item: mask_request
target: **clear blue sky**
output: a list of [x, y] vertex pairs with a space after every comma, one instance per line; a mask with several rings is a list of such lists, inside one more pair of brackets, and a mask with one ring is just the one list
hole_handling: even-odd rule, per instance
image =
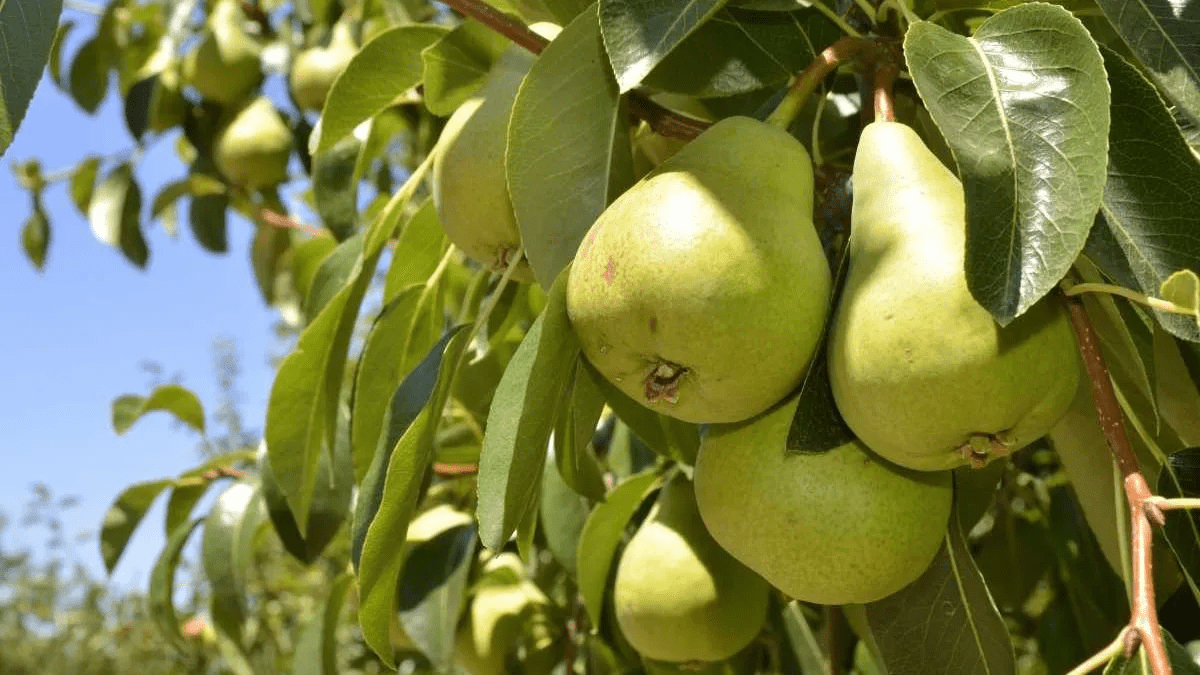
[[[149, 377], [138, 364], [155, 360], [200, 396], [210, 420], [217, 401], [213, 341], [234, 338], [244, 371], [238, 385], [247, 426], [260, 433], [272, 375], [269, 356], [281, 350], [270, 328], [275, 316], [257, 295], [248, 258], [251, 227], [245, 220], [230, 218], [230, 252], [220, 257], [202, 251], [183, 222], [176, 240], [143, 213], [143, 226], [151, 253], [148, 268], [142, 272], [92, 236], [88, 223], [72, 206], [63, 183], [50, 187], [44, 198], [54, 231], [45, 272], [39, 275], [22, 254], [18, 232], [30, 211], [29, 198], [10, 172], [12, 162], [38, 157], [46, 173], [71, 166], [89, 153], [105, 155], [129, 149], [133, 142], [123, 123], [121, 102], [112, 90], [98, 114], [91, 118], [44, 78], [12, 145], [0, 160], [0, 233], [0, 307], [0, 422], [5, 436], [0, 454], [0, 508], [11, 520], [1, 544], [9, 550], [24, 545], [38, 549], [42, 533], [22, 529], [19, 520], [35, 482], [46, 482], [58, 496], [78, 495], [81, 504], [67, 512], [67, 532], [97, 531], [104, 512], [121, 488], [133, 482], [176, 474], [196, 464], [198, 435], [172, 426], [164, 413], [147, 416], [120, 438], [111, 430], [111, 400], [122, 393], [147, 393]], [[112, 578], [118, 585], [146, 587], [155, 555], [163, 543], [162, 504], [158, 503], [137, 533]], [[138, 168], [145, 213], [158, 187], [184, 174], [168, 139], [158, 143]], [[94, 538], [75, 551], [99, 575], [103, 568]], [[91, 17], [73, 16], [84, 24], [73, 31], [68, 57], [91, 32]]]

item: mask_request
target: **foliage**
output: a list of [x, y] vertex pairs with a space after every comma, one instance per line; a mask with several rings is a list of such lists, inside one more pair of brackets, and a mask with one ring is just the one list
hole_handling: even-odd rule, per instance
[[[855, 145], [872, 112], [909, 124], [961, 181], [966, 198], [965, 283], [1001, 327], [1066, 294], [1082, 295], [1143, 473], [1158, 495], [1194, 497], [1200, 436], [1200, 282], [1200, 99], [1199, 4], [1066, 0], [1054, 4], [979, 0], [790, 1], [452, 0], [446, 6], [422, 0], [170, 1], [107, 0], [96, 17], [64, 20], [46, 57], [47, 78], [90, 114], [109, 95], [121, 96], [133, 148], [173, 142], [181, 174], [155, 194], [143, 193], [129, 155], [84, 158], [74, 168], [46, 173], [35, 158], [12, 164], [32, 203], [20, 241], [35, 267], [54, 267], [52, 227], [41, 205], [43, 192], [62, 182], [98, 238], [141, 268], [154, 262], [143, 233], [153, 220], [172, 227], [182, 211], [199, 246], [222, 255], [230, 227], [251, 227], [256, 293], [278, 310], [296, 345], [279, 363], [260, 444], [238, 436], [181, 476], [144, 477], [117, 497], [99, 536], [106, 564], [114, 565], [154, 499], [167, 494], [169, 539], [143, 598], [66, 600], [58, 571], [6, 556], [20, 583], [4, 601], [0, 637], [22, 640], [0, 669], [18, 673], [70, 640], [114, 640], [121, 629], [146, 640], [146, 652], [123, 652], [106, 672], [288, 672], [447, 671], [452, 663], [473, 673], [648, 672], [800, 673], [827, 666], [854, 673], [1059, 673], [1105, 648], [1129, 621], [1133, 571], [1121, 485], [1087, 386], [1049, 437], [980, 470], [955, 470], [955, 511], [940, 549], [923, 575], [894, 595], [834, 611], [774, 594], [765, 628], [741, 653], [720, 664], [662, 664], [643, 659], [622, 637], [611, 600], [615, 564], [669, 471], [691, 472], [705, 428], [654, 413], [620, 391], [583, 358], [563, 300], [573, 258], [595, 219], [646, 172], [715, 119], [746, 115], [786, 127], [814, 158], [816, 225], [837, 278], [842, 277]], [[489, 260], [472, 260], [439, 227], [439, 202], [476, 198], [437, 190], [441, 129], [503, 64], [508, 42], [536, 53], [507, 114], [503, 157], [493, 157], [519, 231]], [[1200, 520], [1173, 510], [1154, 538], [1154, 586], [1174, 672], [1197, 672], [1180, 645], [1200, 638]], [[265, 82], [286, 81], [299, 54], [348, 32], [358, 50], [333, 81], [308, 84], [329, 94], [320, 111], [302, 110], [293, 97], [259, 98]], [[820, 452], [847, 441], [819, 350], [787, 441], [790, 451]], [[121, 433], [145, 414], [166, 412], [200, 434], [206, 430], [203, 405], [191, 392], [170, 383], [113, 402], [114, 432]], [[0, 152], [22, 116], [42, 61], [0, 61]], [[292, 137], [285, 182], [276, 119], [269, 147], [252, 133], [224, 134], [243, 107], [269, 100]], [[191, 606], [177, 607], [176, 574], [190, 541], [201, 549]], [[237, 42], [238, 63], [190, 55], [224, 41]], [[193, 613], [210, 626], [201, 649], [179, 627]], [[68, 617], [70, 631], [33, 627], [27, 614]], [[38, 14], [29, 34], [31, 56], [55, 21]], [[1112, 659], [1112, 672], [1149, 672], [1140, 657]], [[550, 42], [525, 27], [540, 20], [563, 27]], [[0, 5], [0, 38], [13, 28], [12, 1]], [[217, 159], [241, 138], [236, 172]], [[537, 283], [518, 283], [512, 275], [525, 258]], [[89, 35], [72, 54], [66, 36], [81, 29]]]

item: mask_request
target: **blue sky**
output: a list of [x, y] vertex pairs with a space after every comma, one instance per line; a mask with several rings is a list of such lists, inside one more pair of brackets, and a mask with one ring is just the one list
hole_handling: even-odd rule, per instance
[[[38, 157], [47, 173], [72, 166], [87, 154], [115, 154], [132, 147], [118, 99], [112, 91], [96, 117], [89, 117], [48, 81], [43, 80], [14, 141], [0, 160], [0, 271], [0, 420], [5, 432], [0, 475], [0, 509], [11, 521], [0, 543], [6, 549], [41, 546], [41, 532], [21, 528], [19, 519], [35, 482], [44, 482], [59, 496], [78, 495], [81, 504], [67, 512], [67, 532], [97, 531], [104, 512], [121, 488], [133, 482], [176, 474], [196, 464], [198, 435], [173, 426], [163, 413], [147, 416], [120, 438], [110, 428], [111, 401], [121, 393], [148, 393], [150, 377], [139, 365], [146, 360], [156, 362], [199, 395], [210, 419], [217, 403], [213, 341], [225, 338], [234, 339], [243, 370], [238, 386], [247, 427], [260, 432], [272, 375], [269, 357], [283, 349], [270, 331], [274, 316], [255, 290], [248, 254], [252, 228], [245, 220], [230, 218], [230, 251], [221, 257], [204, 252], [192, 238], [185, 222], [174, 239], [144, 213], [143, 226], [151, 253], [147, 270], [140, 270], [93, 237], [88, 224], [69, 201], [64, 183], [49, 188], [44, 198], [54, 231], [44, 274], [38, 274], [22, 254], [18, 232], [30, 211], [28, 196], [10, 171], [12, 163]], [[156, 553], [163, 543], [162, 505], [158, 503], [138, 532], [112, 578], [119, 585], [145, 587]], [[138, 166], [145, 212], [158, 187], [184, 174], [170, 138], [157, 144]], [[99, 575], [103, 568], [94, 538], [74, 552]], [[75, 42], [91, 31], [76, 29]]]

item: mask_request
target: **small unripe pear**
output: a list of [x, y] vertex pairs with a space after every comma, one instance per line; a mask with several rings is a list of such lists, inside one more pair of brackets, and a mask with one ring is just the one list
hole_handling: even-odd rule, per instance
[[[505, 665], [510, 653], [515, 654], [522, 645], [530, 654], [545, 646], [538, 641], [546, 636], [546, 609], [550, 601], [532, 581], [522, 577], [517, 583], [497, 583], [485, 585], [476, 593], [466, 617], [456, 633], [455, 649], [456, 663], [472, 675], [504, 675], [507, 671]], [[484, 575], [502, 568], [507, 568], [518, 575], [524, 572], [518, 557], [505, 551], [485, 564]]]
[[334, 24], [328, 46], [310, 48], [300, 53], [293, 62], [289, 77], [289, 85], [297, 105], [303, 110], [321, 111], [331, 86], [358, 51], [350, 26], [345, 21]]
[[701, 444], [694, 472], [698, 509], [713, 537], [724, 549], [786, 594], [801, 601], [833, 605], [870, 602], [892, 594], [917, 578], [931, 563], [943, 540], [951, 513], [952, 481], [951, 472], [915, 472], [888, 465], [857, 441], [818, 454], [788, 454], [785, 443], [799, 400], [797, 396], [759, 417], [737, 424], [711, 426]]
[[760, 631], [765, 620], [769, 589], [763, 579], [732, 557], [715, 542], [701, 520], [691, 482], [678, 473], [663, 489], [652, 511], [622, 553], [613, 587], [615, 615], [623, 634], [638, 652], [651, 659], [672, 662], [712, 662], [727, 659], [749, 644]]
[[257, 87], [262, 78], [260, 58], [261, 46], [243, 30], [246, 18], [237, 0], [217, 0], [211, 11], [203, 37], [197, 47], [185, 55], [182, 66], [183, 79], [207, 99], [228, 105], [240, 102]]
[[252, 190], [276, 185], [287, 180], [287, 167], [293, 144], [293, 135], [269, 99], [265, 97], [258, 97], [235, 114], [232, 120], [218, 132], [214, 139], [213, 156], [217, 169], [233, 184]]

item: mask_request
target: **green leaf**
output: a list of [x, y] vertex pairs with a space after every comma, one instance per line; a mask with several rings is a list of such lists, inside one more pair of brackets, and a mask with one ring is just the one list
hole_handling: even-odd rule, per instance
[[630, 477], [615, 487], [607, 496], [604, 502], [597, 505], [588, 517], [578, 541], [576, 577], [585, 608], [593, 625], [601, 626], [601, 617], [613, 559], [625, 529], [636, 510], [659, 482], [659, 477], [653, 470]]
[[[1110, 130], [1108, 176], [1097, 230], [1106, 230], [1098, 242], [1089, 242], [1088, 254], [1106, 274], [1153, 297], [1171, 274], [1181, 269], [1200, 270], [1200, 245], [1192, 242], [1192, 235], [1200, 225], [1200, 213], [1194, 206], [1195, 195], [1200, 191], [1200, 166], [1175, 124], [1170, 111], [1152, 85], [1133, 67], [1110, 49], [1101, 48], [1112, 89], [1112, 126]], [[1162, 325], [1179, 338], [1200, 342], [1200, 332], [1194, 319], [1162, 312], [1154, 312]], [[1106, 255], [1096, 249], [1100, 242], [1112, 240], [1122, 254]]]
[[[578, 16], [550, 43], [533, 64], [516, 97], [509, 123], [506, 167], [509, 190], [527, 258], [539, 283], [546, 289], [573, 258], [580, 242], [593, 222], [613, 199], [633, 183], [632, 157], [626, 116], [605, 54], [594, 7]], [[571, 114], [564, 114], [563, 101], [571, 101]]]
[[587, 371], [581, 359], [576, 361], [570, 385], [570, 394], [565, 408], [556, 421], [554, 432], [555, 463], [562, 480], [575, 492], [592, 500], [602, 500], [605, 490], [601, 467], [591, 448], [591, 442], [604, 407], [605, 401], [603, 393]]
[[352, 132], [357, 125], [384, 110], [407, 90], [420, 82], [423, 72], [422, 51], [448, 32], [446, 28], [430, 25], [405, 25], [384, 31], [363, 45], [331, 87], [321, 118], [319, 136], [313, 145], [316, 149], [313, 155], [319, 155], [333, 147], [335, 143]]
[[292, 239], [291, 230], [273, 226], [265, 222], [258, 222], [251, 245], [251, 259], [256, 283], [263, 301], [270, 306], [277, 302], [277, 284], [287, 253], [292, 250]]
[[723, 97], [754, 91], [787, 82], [790, 77], [804, 69], [819, 53], [842, 35], [841, 30], [817, 10], [809, 7], [790, 12], [765, 12], [733, 8], [722, 9], [685, 39], [663, 59], [645, 79], [645, 83], [656, 89], [702, 98]]
[[204, 519], [198, 518], [189, 522], [181, 524], [171, 531], [164, 547], [160, 552], [153, 567], [147, 598], [148, 611], [163, 636], [181, 652], [187, 651], [190, 647], [181, 634], [173, 600], [174, 594], [174, 577], [184, 546], [192, 533]]
[[1200, 42], [1196, 38], [1200, 25], [1193, 5], [1170, 0], [1145, 0], [1133, 3], [1122, 0], [1097, 0], [1097, 4], [1118, 32], [1182, 113], [1191, 119], [1194, 124], [1200, 124]]
[[872, 634], [891, 675], [941, 673], [1003, 675], [1016, 673], [1016, 664], [1008, 631], [971, 556], [956, 518], [952, 518], [942, 546], [928, 569], [913, 582], [895, 594], [866, 605], [866, 613]]
[[0, 43], [5, 47], [0, 52], [0, 157], [6, 151], [22, 121], [48, 61], [56, 33], [63, 0], [49, 0], [33, 2], [14, 1], [0, 3]]
[[315, 613], [303, 629], [296, 644], [292, 671], [294, 675], [338, 675], [337, 651], [338, 647], [337, 632], [343, 607], [348, 596], [353, 587], [354, 577], [349, 573], [344, 573], [334, 580], [329, 594], [319, 612]]
[[424, 67], [424, 102], [429, 111], [440, 116], [449, 116], [481, 86], [494, 62], [511, 43], [508, 39], [476, 21], [465, 21], [422, 52]]
[[[151, 215], [152, 219], [160, 218], [167, 209], [179, 199], [184, 196], [189, 195], [196, 197], [225, 194], [226, 188], [223, 183], [213, 177], [200, 173], [191, 173], [182, 179], [170, 182], [164, 185], [153, 198], [151, 208]], [[76, 202], [81, 204], [81, 210], [86, 210], [87, 203], [91, 198], [91, 185], [94, 180], [95, 170], [94, 165], [91, 171], [91, 178], [86, 178], [86, 196]], [[74, 177], [72, 183], [72, 192], [74, 195]], [[98, 165], [98, 158], [93, 158]], [[81, 163], [80, 170], [84, 167]]]
[[34, 199], [31, 214], [22, 227], [21, 236], [21, 244], [26, 256], [39, 272], [43, 270], [47, 253], [51, 240], [51, 232], [49, 220], [42, 206], [40, 199]]
[[[1173, 675], [1200, 675], [1200, 666], [1188, 649], [1179, 644], [1169, 632], [1163, 629], [1163, 639], [1168, 659]], [[1151, 675], [1151, 671], [1145, 661], [1143, 649], [1139, 649], [1134, 658], [1127, 660], [1123, 654], [1118, 654], [1103, 671], [1104, 675]]]
[[357, 273], [363, 252], [364, 236], [360, 234], [340, 243], [322, 260], [306, 290], [304, 305], [306, 320], [310, 323], [321, 313], [334, 297], [340, 293]]
[[[1179, 570], [1197, 602], [1200, 602], [1200, 515], [1193, 510], [1166, 511], [1166, 525], [1158, 531], [1178, 566]], [[1200, 495], [1200, 448], [1188, 448], [1171, 454], [1157, 476], [1154, 489], [1156, 494], [1166, 498], [1189, 497], [1193, 498]]]
[[148, 127], [151, 101], [159, 79], [157, 75], [152, 75], [133, 84], [125, 95], [124, 102], [124, 117], [127, 128], [136, 141], [140, 142]]
[[358, 210], [359, 158], [365, 143], [355, 135], [349, 135], [336, 142], [326, 151], [315, 156], [312, 162], [311, 181], [314, 205], [325, 226], [338, 241], [346, 241], [358, 228]]
[[255, 460], [258, 452], [251, 449], [244, 449], [219, 454], [210, 458], [201, 464], [184, 472], [174, 481], [167, 504], [164, 522], [167, 537], [189, 518], [195, 506], [217, 480], [236, 476], [237, 465]]
[[120, 250], [129, 261], [141, 268], [145, 267], [149, 254], [140, 226], [141, 191], [133, 175], [132, 165], [126, 162], [115, 168], [98, 186], [88, 206], [87, 213], [94, 234], [100, 241]]
[[98, 33], [82, 45], [72, 61], [69, 74], [69, 88], [73, 99], [87, 114], [95, 114], [107, 94], [110, 70], [112, 65], [110, 58], [110, 46]]
[[465, 603], [467, 584], [476, 546], [476, 529], [473, 523], [448, 528], [425, 541], [413, 541], [404, 562], [396, 601], [400, 624], [411, 641], [441, 672], [450, 672], [454, 658], [456, 628], [460, 614]]
[[469, 333], [461, 324], [449, 332], [431, 351], [429, 356], [408, 376], [395, 393], [385, 426], [388, 431], [363, 482], [356, 512], [351, 554], [358, 568], [360, 608], [359, 619], [365, 642], [390, 666], [392, 659], [389, 624], [396, 609], [397, 582], [403, 561], [402, 545], [416, 505], [421, 484], [433, 460], [435, 430], [450, 391], [455, 369], [465, 350]]
[[96, 180], [101, 160], [98, 156], [91, 155], [82, 160], [71, 173], [69, 181], [69, 193], [73, 203], [83, 217], [88, 217], [88, 210], [94, 194]]
[[545, 538], [547, 548], [554, 557], [571, 575], [575, 574], [577, 566], [577, 548], [583, 528], [589, 514], [588, 502], [564, 482], [560, 471], [544, 471], [541, 486], [541, 498], [539, 502], [542, 531]]
[[63, 46], [66, 42], [67, 36], [77, 24], [71, 20], [63, 20], [58, 27], [50, 51], [47, 67], [48, 74], [53, 82], [66, 93], [66, 84], [63, 78], [61, 66]]
[[116, 434], [123, 434], [139, 419], [150, 412], [161, 411], [170, 413], [177, 419], [199, 433], [205, 433], [205, 417], [202, 405], [196, 395], [184, 387], [172, 384], [158, 386], [145, 398], [135, 395], [124, 395], [114, 400], [112, 422]]
[[214, 195], [196, 196], [191, 199], [189, 211], [189, 225], [193, 235], [202, 248], [212, 253], [222, 254], [228, 252], [228, 242], [226, 214], [229, 203], [228, 197], [223, 194]]
[[331, 237], [322, 235], [309, 238], [302, 241], [295, 245], [291, 259], [291, 272], [294, 290], [302, 298], [307, 298], [311, 289], [314, 278], [324, 262], [338, 246], [338, 242]]
[[111, 574], [127, 545], [130, 538], [156, 497], [168, 486], [175, 482], [171, 479], [161, 479], [133, 484], [125, 488], [114, 501], [105, 515], [100, 534], [100, 548], [106, 571]]
[[1183, 309], [1189, 310], [1190, 316], [1200, 324], [1200, 277], [1191, 270], [1181, 270], [1174, 273], [1163, 282], [1160, 288], [1160, 296], [1165, 300], [1174, 304]]
[[241, 645], [243, 624], [246, 619], [247, 580], [252, 567], [253, 543], [258, 531], [266, 519], [266, 510], [258, 486], [243, 481], [229, 487], [217, 500], [205, 520], [202, 549], [203, 570], [211, 592], [211, 612], [214, 628], [236, 645]]
[[540, 482], [549, 440], [565, 389], [570, 382], [579, 354], [578, 342], [567, 318], [565, 302], [567, 273], [564, 269], [550, 290], [547, 307], [533, 324], [510, 361], [498, 386], [489, 411], [480, 460], [478, 478], [480, 539], [489, 549], [498, 550], [514, 532], [522, 517], [530, 508]]
[[1100, 204], [1104, 184], [1109, 125], [1109, 90], [1098, 48], [1085, 27], [1070, 12], [1052, 4], [1030, 3], [1003, 10], [981, 24], [972, 38], [963, 37], [929, 22], [913, 23], [905, 37], [905, 56], [913, 79], [936, 124], [954, 152], [965, 193], [967, 212], [966, 277], [972, 295], [1004, 325], [1024, 312], [1059, 282], [1082, 250]]
[[724, 4], [723, 0], [599, 0], [600, 27], [605, 45], [621, 94], [630, 91], [639, 85], [644, 77], [668, 54], [699, 26], [713, 16]]
[[385, 282], [384, 296], [385, 302], [393, 300], [398, 294], [411, 285], [424, 283], [434, 272], [448, 244], [438, 219], [436, 209], [431, 199], [426, 199], [406, 224], [398, 237], [395, 250], [403, 253], [392, 258]]

